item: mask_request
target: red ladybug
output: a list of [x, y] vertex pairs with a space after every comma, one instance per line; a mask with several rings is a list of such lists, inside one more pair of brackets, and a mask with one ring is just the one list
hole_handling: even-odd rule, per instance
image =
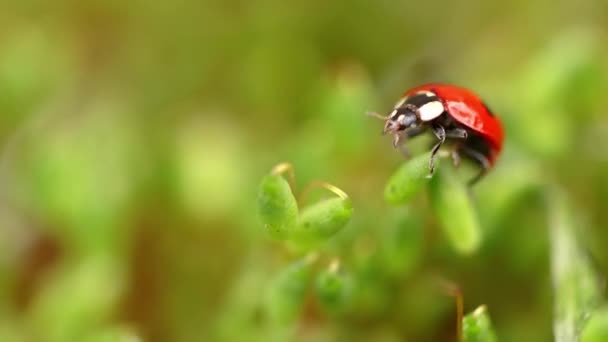
[[439, 141], [433, 146], [429, 164], [430, 174], [434, 172], [434, 159], [440, 147], [446, 142], [450, 142], [452, 146], [452, 156], [457, 166], [461, 155], [480, 165], [480, 172], [471, 180], [470, 184], [477, 182], [496, 162], [502, 148], [503, 138], [503, 130], [501, 122], [480, 98], [468, 89], [452, 85], [434, 83], [420, 86], [407, 91], [397, 103], [391, 113], [385, 117], [375, 113], [369, 113], [385, 120], [384, 133], [391, 133], [394, 137], [394, 146], [397, 147], [404, 137], [411, 138], [430, 130]]

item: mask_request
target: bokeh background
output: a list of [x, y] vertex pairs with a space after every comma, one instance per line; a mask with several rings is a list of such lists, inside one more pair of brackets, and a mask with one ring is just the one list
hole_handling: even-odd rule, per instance
[[[276, 1], [27, 1], [1, 1], [0, 7], [0, 341], [212, 341], [291, 340], [308, 341], [438, 341], [455, 339], [454, 300], [430, 285], [438, 274], [462, 287], [466, 311], [486, 303], [499, 339], [506, 341], [548, 341], [552, 339], [552, 296], [548, 218], [544, 202], [549, 186], [565, 193], [579, 223], [575, 228], [601, 275], [608, 269], [608, 113], [608, 1]], [[483, 231], [483, 246], [473, 255], [458, 255], [440, 231], [424, 193], [407, 206], [391, 207], [383, 201], [383, 185], [404, 159], [380, 133], [382, 123], [363, 114], [368, 110], [387, 112], [405, 89], [429, 81], [449, 82], [475, 89], [504, 120], [507, 144], [497, 168], [473, 190]], [[323, 307], [309, 284], [303, 309], [286, 326], [276, 327], [267, 316], [267, 292], [276, 276], [299, 256], [269, 238], [255, 214], [259, 180], [282, 160], [294, 163], [298, 190], [313, 179], [322, 179], [341, 187], [353, 200], [354, 214], [348, 226], [319, 249], [319, 269], [338, 259], [354, 287], [343, 307], [336, 311]], [[412, 145], [415, 152], [426, 148], [422, 142]]]

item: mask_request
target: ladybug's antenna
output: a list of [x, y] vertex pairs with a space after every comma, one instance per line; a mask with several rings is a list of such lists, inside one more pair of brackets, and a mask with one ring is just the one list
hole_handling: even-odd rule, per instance
[[389, 119], [391, 117], [387, 116], [384, 116], [376, 112], [373, 112], [369, 111], [365, 113], [367, 114], [366, 115], [374, 117], [385, 121]]

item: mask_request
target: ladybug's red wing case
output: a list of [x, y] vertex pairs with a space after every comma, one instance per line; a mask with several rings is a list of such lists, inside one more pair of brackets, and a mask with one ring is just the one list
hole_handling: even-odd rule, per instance
[[458, 122], [474, 131], [480, 135], [491, 145], [492, 155], [489, 157], [492, 165], [502, 148], [503, 136], [504, 135], [502, 125], [499, 120], [476, 94], [465, 88], [450, 85], [440, 84], [428, 84], [414, 88], [408, 91], [405, 95], [409, 96], [421, 91], [430, 91], [436, 94], [443, 101], [445, 109], [452, 118]]

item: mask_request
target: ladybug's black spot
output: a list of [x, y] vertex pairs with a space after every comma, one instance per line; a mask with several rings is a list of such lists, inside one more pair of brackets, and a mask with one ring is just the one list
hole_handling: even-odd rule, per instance
[[481, 102], [483, 106], [486, 110], [486, 111], [489, 115], [493, 117], [495, 116], [493, 111], [490, 109], [486, 103], [482, 101], [483, 102]]
[[424, 92], [426, 93], [421, 93], [410, 96], [404, 104], [403, 106], [408, 105], [412, 105], [418, 108], [422, 107], [425, 104], [430, 102], [439, 101], [438, 97], [432, 93], [430, 93]]

